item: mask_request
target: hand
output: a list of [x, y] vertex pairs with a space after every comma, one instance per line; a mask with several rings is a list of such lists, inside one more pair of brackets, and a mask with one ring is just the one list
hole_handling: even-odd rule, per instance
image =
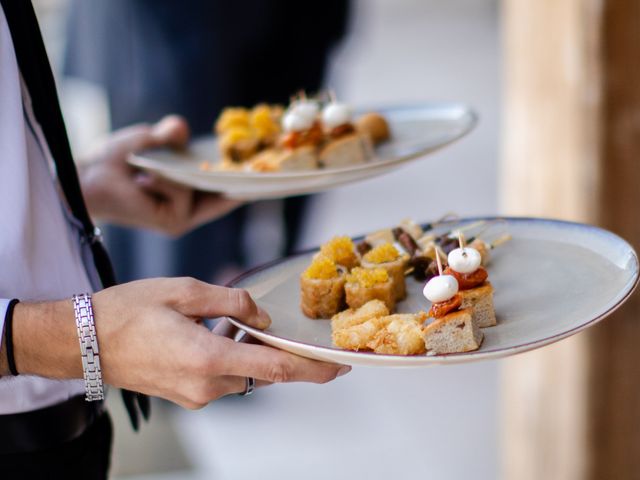
[[[350, 367], [314, 361], [266, 346], [238, 342], [210, 331], [199, 323], [203, 317], [231, 316], [257, 328], [266, 328], [271, 323], [268, 315], [256, 305], [246, 291], [215, 286], [189, 278], [176, 279], [152, 279], [128, 283], [106, 289], [93, 295], [94, 315], [100, 350], [100, 358], [104, 382], [115, 386], [164, 398], [188, 408], [198, 408], [224, 395], [245, 391], [245, 377], [255, 377], [258, 386], [274, 383], [302, 381], [325, 383], [349, 371]], [[57, 378], [83, 378], [71, 300], [41, 304], [19, 303], [14, 313], [14, 342], [18, 372]], [[222, 324], [216, 331], [225, 333]]]
[[188, 126], [182, 117], [167, 116], [153, 126], [137, 125], [116, 131], [109, 138], [81, 167], [80, 174], [85, 200], [91, 214], [98, 219], [122, 225], [146, 228], [177, 236], [194, 228], [224, 215], [239, 206], [241, 202], [224, 198], [219, 195], [195, 191], [190, 188], [179, 185], [147, 172], [141, 172], [127, 163], [127, 157], [132, 153], [146, 148], [161, 147], [184, 148], [189, 138]]

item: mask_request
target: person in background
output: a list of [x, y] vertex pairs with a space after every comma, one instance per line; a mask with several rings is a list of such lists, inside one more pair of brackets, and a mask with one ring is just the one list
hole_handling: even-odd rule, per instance
[[[64, 74], [95, 82], [106, 89], [113, 129], [137, 122], [153, 122], [169, 113], [178, 113], [185, 117], [195, 135], [210, 133], [216, 117], [225, 106], [251, 106], [259, 102], [286, 103], [291, 95], [302, 89], [313, 93], [321, 88], [330, 52], [346, 32], [350, 7], [348, 0], [327, 0], [320, 3], [289, 0], [241, 0], [232, 2], [221, 0], [72, 0], [69, 9], [67, 46]], [[107, 229], [107, 240], [118, 277], [124, 281], [152, 275], [188, 275], [209, 281], [227, 267], [247, 268], [242, 239], [247, 219], [247, 208], [240, 208], [224, 218], [203, 226], [176, 241], [149, 232], [113, 227]], [[296, 245], [308, 198], [300, 197], [284, 200], [281, 212], [285, 233], [284, 249], [279, 254], [289, 254]], [[164, 272], [153, 259], [167, 257], [174, 258], [172, 269]]]
[[151, 279], [117, 285], [92, 218], [179, 234], [226, 214], [239, 205], [216, 195], [202, 193], [133, 171], [125, 161], [130, 152], [141, 148], [183, 146], [189, 137], [185, 120], [171, 115], [154, 124], [128, 127], [113, 134], [80, 171], [76, 170], [58, 103], [55, 85], [31, 1], [0, 0], [0, 219], [0, 469], [1, 479], [70, 478], [103, 479], [108, 477], [112, 434], [110, 420], [103, 404], [106, 383], [124, 389], [123, 397], [136, 426], [138, 408], [145, 417], [149, 414], [146, 394], [161, 397], [188, 408], [198, 408], [228, 393], [250, 394], [254, 388], [277, 382], [302, 381], [325, 383], [349, 371], [349, 367], [312, 361], [267, 346], [234, 341], [234, 331], [227, 322], [219, 323], [212, 334], [201, 322], [208, 317], [233, 316], [259, 329], [270, 325], [270, 316], [256, 305], [246, 291], [221, 287], [188, 278]]

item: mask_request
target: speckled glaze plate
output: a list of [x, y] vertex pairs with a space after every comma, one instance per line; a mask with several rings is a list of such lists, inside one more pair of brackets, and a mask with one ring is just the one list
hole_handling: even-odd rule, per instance
[[[632, 247], [619, 236], [594, 226], [553, 220], [526, 218], [505, 218], [506, 227], [514, 239], [494, 250], [488, 268], [490, 279], [495, 289], [494, 300], [498, 326], [483, 329], [485, 336], [481, 349], [468, 353], [432, 356], [398, 356], [346, 351], [332, 346], [330, 320], [311, 320], [300, 312], [299, 276], [309, 263], [315, 250], [280, 260], [251, 271], [235, 280], [232, 285], [247, 289], [260, 305], [270, 313], [273, 323], [266, 331], [259, 331], [230, 318], [234, 324], [265, 343], [309, 358], [351, 365], [378, 366], [423, 366], [459, 363], [504, 357], [542, 347], [575, 334], [601, 321], [615, 310], [630, 296], [638, 282], [638, 258]], [[428, 309], [430, 305], [421, 294], [422, 284], [408, 277], [409, 298], [397, 305], [400, 312], [415, 312]], [[479, 219], [466, 219], [462, 224]]]
[[200, 167], [203, 161], [214, 165], [219, 161], [215, 137], [210, 135], [193, 140], [186, 151], [175, 151], [167, 149], [148, 150], [131, 156], [129, 160], [133, 166], [155, 172], [164, 177], [203, 191], [219, 192], [228, 197], [244, 200], [254, 200], [284, 197], [323, 191], [338, 186], [385, 174], [405, 163], [429, 154], [462, 137], [472, 130], [478, 119], [470, 108], [462, 104], [434, 103], [417, 106], [371, 109], [384, 115], [390, 126], [392, 139], [375, 149], [375, 158], [364, 164], [347, 167], [294, 172], [279, 172], [269, 173], [247, 172], [204, 171]]

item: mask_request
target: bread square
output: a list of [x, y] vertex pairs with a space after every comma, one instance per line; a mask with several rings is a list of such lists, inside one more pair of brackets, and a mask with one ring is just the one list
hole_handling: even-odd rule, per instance
[[479, 349], [483, 339], [484, 334], [473, 320], [471, 309], [463, 309], [448, 314], [441, 318], [435, 320], [424, 329], [424, 334], [425, 344], [428, 351], [437, 354], [457, 353], [473, 351]]
[[319, 158], [321, 165], [326, 168], [332, 168], [365, 163], [367, 160], [366, 151], [363, 145], [363, 141], [360, 134], [350, 134], [332, 141], [321, 151]]
[[478, 326], [482, 328], [494, 326], [497, 324], [493, 301], [493, 286], [488, 282], [486, 282], [478, 287], [466, 290], [462, 290], [459, 292], [462, 297], [461, 309], [470, 308], [473, 312], [473, 317]]

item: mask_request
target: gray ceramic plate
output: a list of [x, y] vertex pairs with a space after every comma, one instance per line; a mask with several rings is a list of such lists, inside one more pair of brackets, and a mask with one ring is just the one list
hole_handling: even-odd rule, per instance
[[267, 173], [245, 172], [204, 171], [199, 167], [203, 161], [214, 163], [218, 161], [216, 140], [212, 135], [195, 139], [184, 152], [161, 149], [145, 151], [130, 157], [130, 163], [140, 168], [152, 171], [167, 178], [203, 191], [220, 192], [229, 197], [246, 200], [274, 198], [323, 191], [334, 187], [384, 174], [411, 160], [424, 156], [460, 138], [472, 130], [476, 123], [476, 115], [466, 105], [446, 103], [415, 106], [375, 109], [384, 115], [390, 124], [392, 139], [375, 149], [376, 158], [365, 164], [348, 167], [297, 172], [281, 172]]
[[[247, 289], [262, 307], [270, 313], [273, 323], [266, 331], [256, 330], [232, 319], [233, 323], [267, 344], [311, 358], [351, 365], [422, 366], [465, 362], [502, 357], [538, 348], [570, 336], [602, 320], [622, 304], [633, 291], [638, 281], [638, 258], [630, 245], [617, 235], [593, 226], [545, 219], [506, 218], [507, 229], [514, 239], [493, 251], [488, 271], [495, 290], [495, 307], [499, 325], [484, 330], [485, 338], [481, 348], [475, 352], [437, 356], [397, 356], [345, 351], [332, 347], [330, 320], [309, 320], [299, 310], [299, 276], [309, 263], [314, 251], [277, 261], [241, 276], [233, 285]], [[421, 294], [422, 284], [408, 278], [409, 298], [399, 304], [399, 312], [415, 312], [430, 306]]]

